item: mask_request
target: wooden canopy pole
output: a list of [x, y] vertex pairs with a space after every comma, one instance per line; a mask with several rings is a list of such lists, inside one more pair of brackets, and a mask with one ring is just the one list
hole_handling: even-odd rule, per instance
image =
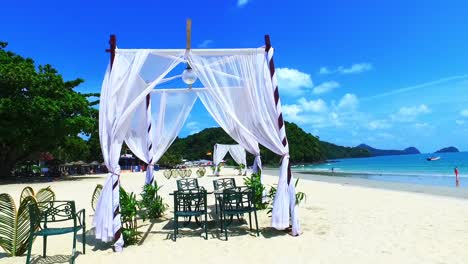
[[186, 21], [186, 50], [190, 50], [191, 48], [191, 29], [192, 21], [189, 17]]
[[[117, 246], [118, 241], [120, 240], [122, 241], [122, 245], [123, 247], [122, 233], [122, 225], [120, 219], [120, 202], [119, 200], [119, 204], [113, 208], [114, 216], [113, 214], [114, 227], [117, 222], [119, 227], [117, 230], [114, 230], [114, 250], [117, 251], [121, 251], [122, 247], [121, 246]], [[115, 57], [116, 43], [116, 35], [112, 34], [110, 35], [109, 46], [110, 44], [109, 49], [105, 49], [107, 50], [105, 51], [110, 53], [110, 69], [112, 70], [113, 65]], [[114, 196], [118, 197], [120, 185], [120, 175], [114, 174], [116, 175], [112, 175], [113, 185], [113, 198]], [[117, 176], [117, 179], [114, 179], [114, 176]]]
[[116, 44], [116, 35], [112, 34], [111, 33], [109, 42], [110, 48], [105, 50], [105, 51], [110, 53], [110, 68], [112, 69], [113, 64], [115, 56]]
[[[191, 30], [192, 22], [191, 18], [187, 18], [186, 23], [186, 51], [187, 53], [190, 51], [191, 47]], [[187, 60], [187, 69], [191, 69], [191, 67]], [[192, 84], [189, 84], [189, 89], [192, 89]]]
[[[284, 121], [282, 113], [280, 99], [278, 86], [277, 79], [275, 73], [275, 67], [273, 57], [273, 51], [271, 45], [270, 36], [265, 34], [265, 52], [267, 53], [267, 57], [271, 80], [273, 85], [274, 91], [274, 98], [276, 106], [278, 117], [277, 123], [282, 141], [283, 146], [287, 147], [288, 143], [286, 134]], [[288, 166], [288, 170], [287, 175], [288, 173], [287, 181], [289, 186], [292, 177], [290, 163], [289, 161]]]

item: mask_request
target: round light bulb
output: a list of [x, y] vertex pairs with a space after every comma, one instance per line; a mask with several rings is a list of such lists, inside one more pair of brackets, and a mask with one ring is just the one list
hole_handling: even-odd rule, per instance
[[185, 84], [190, 85], [196, 82], [197, 81], [197, 77], [195, 73], [192, 68], [188, 68], [184, 70], [182, 74], [182, 79]]

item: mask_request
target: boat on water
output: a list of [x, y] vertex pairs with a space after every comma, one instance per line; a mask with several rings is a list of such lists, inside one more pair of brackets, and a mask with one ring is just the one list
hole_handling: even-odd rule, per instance
[[440, 157], [436, 157], [432, 156], [434, 157], [429, 157], [428, 156], [427, 161], [435, 161], [440, 159]]

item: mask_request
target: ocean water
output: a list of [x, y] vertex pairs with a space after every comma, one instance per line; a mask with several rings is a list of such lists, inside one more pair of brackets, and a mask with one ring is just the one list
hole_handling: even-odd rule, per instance
[[[315, 165], [293, 166], [293, 170], [298, 171], [326, 171], [331, 172], [333, 167], [334, 172], [343, 172], [354, 173], [349, 177], [356, 177], [374, 180], [409, 183], [442, 186], [455, 186], [455, 181], [454, 168], [458, 167], [460, 178], [460, 187], [468, 188], [468, 152], [460, 152], [456, 153], [419, 154], [411, 155], [385, 156], [367, 158], [337, 159], [323, 164]], [[441, 160], [433, 161], [427, 161], [426, 159], [432, 156], [438, 156]]]

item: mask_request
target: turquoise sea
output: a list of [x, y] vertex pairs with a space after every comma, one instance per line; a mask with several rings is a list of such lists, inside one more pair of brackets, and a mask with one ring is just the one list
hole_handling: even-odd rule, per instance
[[[366, 158], [358, 158], [330, 160], [329, 162], [317, 165], [309, 165], [293, 166], [293, 170], [298, 171], [321, 171], [332, 172], [330, 171], [339, 172], [352, 173], [349, 177], [355, 177], [384, 181], [430, 185], [455, 187], [454, 167], [458, 167], [460, 178], [460, 187], [468, 188], [468, 152], [459, 152], [457, 153], [419, 154], [411, 155], [385, 156]], [[433, 161], [428, 161], [425, 159], [432, 156], [438, 156], [441, 160]]]

